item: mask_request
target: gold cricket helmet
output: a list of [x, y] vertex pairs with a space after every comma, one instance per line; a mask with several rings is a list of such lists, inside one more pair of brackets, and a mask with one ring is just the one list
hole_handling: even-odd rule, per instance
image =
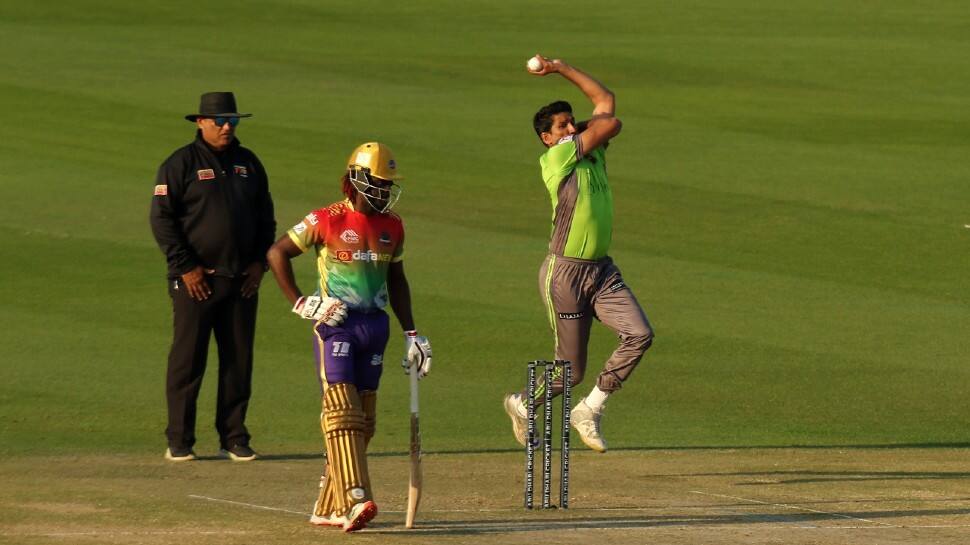
[[[368, 142], [357, 147], [351, 154], [347, 161], [347, 169], [349, 178], [355, 189], [364, 196], [370, 206], [380, 213], [386, 213], [391, 209], [400, 197], [401, 189], [395, 182], [402, 179], [397, 170], [397, 165], [392, 152], [387, 146], [377, 142]], [[374, 178], [385, 181], [375, 183]]]
[[347, 169], [365, 169], [370, 176], [386, 180], [395, 181], [403, 179], [398, 172], [393, 152], [385, 145], [378, 142], [367, 142], [354, 149], [347, 161]]

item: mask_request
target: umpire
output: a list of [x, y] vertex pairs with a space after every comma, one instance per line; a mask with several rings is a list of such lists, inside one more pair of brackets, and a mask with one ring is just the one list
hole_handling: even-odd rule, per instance
[[241, 119], [252, 115], [239, 113], [232, 92], [213, 92], [202, 94], [198, 113], [184, 116], [197, 126], [195, 141], [175, 151], [159, 168], [149, 217], [154, 236], [167, 261], [168, 290], [174, 313], [174, 334], [168, 361], [166, 392], [168, 411], [166, 460], [193, 461], [197, 399], [205, 369], [210, 336], [214, 331], [219, 358], [216, 428], [220, 437], [220, 455], [238, 461], [254, 460], [257, 456], [249, 444], [250, 436], [244, 422], [250, 397], [259, 284], [266, 269], [265, 255], [275, 238], [274, 212], [265, 170], [254, 153], [240, 145], [234, 134]]

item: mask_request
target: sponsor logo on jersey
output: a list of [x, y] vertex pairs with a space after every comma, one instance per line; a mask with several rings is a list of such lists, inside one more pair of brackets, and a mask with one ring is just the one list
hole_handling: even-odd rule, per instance
[[203, 169], [197, 171], [197, 176], [199, 181], [210, 180], [215, 179], [215, 173], [213, 169]]
[[354, 251], [346, 250], [339, 250], [334, 252], [334, 257], [337, 261], [344, 262], [358, 261], [367, 262], [390, 262], [393, 256], [388, 253], [379, 253], [369, 250], [358, 250]]
[[381, 354], [374, 354], [371, 359], [370, 365], [373, 366], [380, 366], [382, 365], [382, 361], [383, 355]]
[[576, 312], [568, 313], [562, 312], [558, 313], [559, 319], [566, 320], [574, 320], [582, 318], [586, 314], [582, 311], [578, 311], [580, 312]]
[[155, 185], [154, 190], [154, 195], [157, 196], [167, 196], [167, 189], [168, 189], [167, 185]]
[[607, 288], [607, 292], [612, 293], [618, 291], [626, 287], [625, 283], [622, 281], [618, 281]]
[[391, 254], [385, 253], [379, 253], [369, 250], [360, 250], [353, 252], [352, 256], [355, 261], [374, 262], [390, 262], [392, 257]]
[[348, 357], [351, 347], [351, 343], [346, 341], [334, 341], [332, 344], [332, 350], [331, 355], [334, 357]]
[[572, 141], [573, 141], [574, 137], [574, 135], [568, 135], [559, 139], [557, 143], [557, 145]]
[[246, 166], [240, 165], [234, 165], [234, 173], [239, 176], [243, 178], [248, 178], [248, 170]]
[[385, 246], [389, 246], [390, 245], [392, 241], [391, 237], [389, 233], [385, 231], [382, 231], [379, 238], [379, 242], [383, 245]]
[[305, 219], [308, 224], [316, 226], [318, 222], [318, 219], [315, 213], [311, 213], [307, 215]]
[[359, 235], [352, 229], [346, 229], [341, 233], [340, 237], [343, 242], [350, 244], [355, 244], [359, 242]]
[[305, 223], [301, 222], [295, 225], [294, 225], [292, 229], [295, 234], [300, 235], [307, 230], [307, 226]]

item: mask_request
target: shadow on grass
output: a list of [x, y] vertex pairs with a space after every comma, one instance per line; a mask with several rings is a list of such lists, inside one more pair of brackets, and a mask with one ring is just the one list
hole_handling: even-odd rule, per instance
[[[653, 451], [678, 450], [743, 450], [816, 449], [918, 449], [949, 448], [970, 448], [970, 442], [930, 442], [928, 443], [869, 444], [844, 444], [810, 445], [795, 444], [789, 445], [730, 445], [625, 447], [611, 448], [610, 451], [634, 452], [640, 451], [647, 452]], [[524, 448], [480, 448], [478, 449], [457, 449], [423, 450], [423, 455], [481, 454], [522, 453]], [[304, 460], [322, 458], [322, 453], [285, 453], [261, 455], [262, 460]], [[384, 451], [367, 453], [369, 457], [384, 457], [407, 456], [410, 452], [402, 451]], [[585, 449], [580, 444], [578, 448]]]
[[793, 525], [801, 527], [815, 527], [828, 522], [823, 527], [836, 529], [842, 527], [918, 527], [920, 522], [897, 523], [873, 522], [882, 519], [970, 515], [970, 509], [933, 509], [929, 510], [901, 510], [867, 511], [847, 513], [791, 513], [777, 514], [768, 512], [737, 514], [670, 515], [633, 517], [575, 516], [552, 518], [543, 516], [543, 520], [530, 520], [525, 518], [490, 521], [474, 520], [440, 521], [426, 520], [412, 530], [404, 530], [399, 527], [383, 528], [379, 525], [368, 528], [364, 533], [386, 534], [395, 533], [408, 533], [442, 535], [469, 535], [594, 529], [627, 529], [673, 527], [696, 527], [764, 524], [770, 529], [770, 525]]
[[[735, 484], [740, 486], [785, 484], [820, 483], [839, 481], [911, 480], [966, 479], [970, 479], [970, 472], [872, 471], [829, 471], [807, 470], [784, 470], [786, 471], [693, 473], [679, 474], [651, 475], [657, 477], [779, 477], [775, 482], [766, 482], [761, 480], [754, 482], [740, 482]], [[783, 478], [790, 476], [796, 478]]]

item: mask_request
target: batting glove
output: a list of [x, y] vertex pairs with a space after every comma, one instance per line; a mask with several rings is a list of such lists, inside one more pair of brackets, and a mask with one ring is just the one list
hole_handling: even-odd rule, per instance
[[336, 326], [342, 323], [347, 317], [347, 307], [341, 300], [326, 296], [322, 297], [314, 295], [312, 296], [300, 296], [292, 308], [293, 312], [299, 315], [303, 318], [325, 323], [327, 326]]
[[429, 339], [423, 336], [418, 335], [416, 330], [405, 331], [405, 357], [402, 361], [402, 365], [406, 374], [410, 374], [412, 366], [417, 367], [418, 379], [423, 378], [430, 372], [432, 360], [432, 351]]

